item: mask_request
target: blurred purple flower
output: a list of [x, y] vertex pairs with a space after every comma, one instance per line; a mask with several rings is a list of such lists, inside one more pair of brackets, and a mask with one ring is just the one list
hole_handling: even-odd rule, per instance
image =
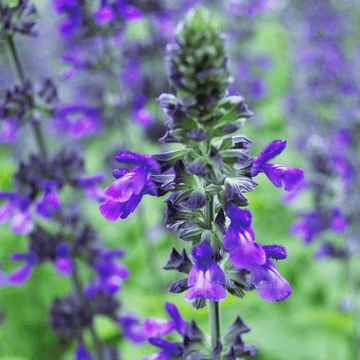
[[120, 290], [123, 280], [127, 279], [129, 275], [129, 271], [127, 266], [120, 262], [113, 259], [115, 258], [124, 256], [124, 251], [121, 249], [117, 249], [113, 250], [105, 250], [99, 253], [97, 257], [90, 263], [96, 272], [97, 272], [98, 276], [97, 280], [89, 285], [86, 290], [86, 295], [90, 298], [92, 297], [100, 290], [107, 294], [113, 294]]
[[56, 251], [57, 257], [56, 255], [55, 266], [57, 270], [60, 274], [70, 276], [74, 265], [71, 257], [69, 253], [69, 249], [68, 245], [64, 243], [60, 243], [57, 247]]
[[129, 315], [123, 315], [125, 316], [120, 316], [118, 319], [118, 323], [121, 325], [122, 329], [123, 336], [129, 340], [136, 344], [140, 344], [144, 342], [146, 339], [145, 335], [139, 325], [139, 320], [135, 316]]
[[133, 115], [137, 122], [139, 124], [145, 127], [149, 126], [152, 124], [153, 120], [152, 116], [150, 112], [146, 107], [142, 107], [134, 110]]
[[100, 173], [89, 175], [84, 175], [73, 177], [68, 181], [75, 187], [85, 189], [85, 193], [88, 199], [95, 200], [99, 202], [103, 202], [108, 198], [104, 195], [104, 191], [101, 187], [96, 184], [100, 182], [103, 182], [105, 178], [104, 174]]
[[173, 357], [181, 357], [182, 351], [175, 343], [163, 340], [160, 337], [169, 333], [173, 330], [176, 330], [180, 335], [184, 336], [185, 332], [186, 323], [180, 314], [177, 308], [173, 303], [168, 302], [165, 303], [165, 307], [172, 320], [167, 320], [156, 318], [149, 318], [145, 319], [142, 325], [142, 331], [152, 345], [162, 348], [163, 350], [141, 359], [142, 360], [169, 360]]
[[172, 357], [179, 358], [182, 356], [182, 351], [176, 343], [168, 341], [158, 338], [149, 338], [148, 341], [153, 345], [158, 347], [162, 349], [161, 351], [143, 358], [140, 360], [171, 360]]
[[22, 234], [26, 234], [30, 233], [33, 227], [33, 217], [29, 209], [31, 203], [28, 198], [21, 197], [18, 193], [11, 191], [0, 191], [0, 199], [7, 199], [7, 201], [0, 206], [0, 225], [4, 224], [10, 220], [10, 229], [13, 233]]
[[8, 118], [1, 121], [0, 139], [0, 143], [3, 142], [16, 142], [18, 138], [18, 130], [17, 119], [18, 118], [14, 117], [12, 118]]
[[102, 25], [103, 24], [111, 21], [115, 18], [115, 14], [113, 10], [110, 6], [103, 6], [95, 12], [94, 17], [95, 21], [98, 25]]
[[184, 335], [185, 331], [186, 321], [182, 317], [179, 312], [179, 311], [173, 303], [167, 302], [165, 304], [165, 308], [172, 320], [168, 320], [157, 318], [149, 318], [145, 319], [142, 325], [142, 331], [147, 338], [156, 337], [160, 337], [169, 333], [175, 329], [180, 335]]
[[250, 173], [252, 177], [256, 176], [261, 172], [265, 173], [269, 179], [276, 187], [281, 188], [283, 184], [286, 191], [291, 191], [301, 184], [303, 180], [304, 176], [303, 170], [290, 166], [284, 165], [270, 164], [267, 162], [279, 155], [286, 147], [286, 140], [274, 140], [265, 146], [259, 155], [255, 157], [252, 166]]
[[289, 231], [292, 235], [301, 237], [305, 243], [310, 243], [318, 233], [325, 229], [326, 225], [324, 219], [315, 211], [305, 213], [302, 217], [296, 220], [290, 226]]
[[59, 210], [61, 206], [59, 195], [54, 189], [58, 186], [58, 182], [49, 180], [45, 180], [42, 182], [42, 186], [45, 191], [44, 192], [42, 199], [39, 200], [36, 205], [36, 210], [39, 215], [46, 218], [51, 218], [56, 210]]
[[25, 264], [22, 265], [13, 270], [12, 272], [7, 275], [6, 284], [15, 286], [22, 285], [31, 277], [34, 265], [38, 264], [38, 258], [34, 252], [20, 253], [17, 252], [10, 255], [10, 260], [15, 261], [25, 261]]
[[227, 294], [225, 288], [225, 276], [223, 271], [217, 263], [212, 258], [213, 250], [209, 245], [201, 244], [200, 245], [194, 246], [192, 250], [192, 255], [196, 260], [196, 261], [189, 274], [188, 281], [188, 285], [189, 289], [185, 292], [185, 300], [192, 300], [197, 297], [204, 296], [208, 299], [214, 301], [219, 301], [225, 298]]
[[54, 0], [55, 11], [56, 10], [58, 14], [66, 14], [66, 17], [62, 21], [60, 27], [60, 33], [65, 36], [71, 36], [74, 32], [81, 24], [81, 13], [82, 9], [78, 1], [74, 0]]
[[76, 138], [80, 138], [91, 135], [97, 131], [99, 127], [100, 119], [100, 113], [98, 109], [94, 107], [87, 106], [74, 104], [75, 105], [68, 105], [59, 107], [54, 119], [54, 123], [55, 127], [59, 130], [64, 131], [70, 134]]
[[330, 221], [330, 226], [332, 230], [337, 232], [344, 233], [347, 227], [347, 224], [345, 216], [342, 213], [339, 208], [335, 208], [332, 213]]
[[93, 360], [93, 358], [86, 348], [84, 342], [82, 341], [80, 341], [76, 350], [74, 360]]
[[231, 221], [230, 225], [225, 235], [223, 243], [225, 249], [230, 254], [229, 259], [232, 264], [242, 269], [249, 269], [255, 266], [264, 264], [266, 260], [266, 256], [262, 247], [254, 241], [254, 232], [250, 225], [251, 225], [252, 216], [249, 210], [245, 209], [239, 209], [236, 205], [232, 204], [226, 211]]

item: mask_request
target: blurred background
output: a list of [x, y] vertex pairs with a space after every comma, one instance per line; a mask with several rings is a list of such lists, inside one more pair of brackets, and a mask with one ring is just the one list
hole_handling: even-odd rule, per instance
[[[315, 211], [320, 212], [318, 183], [335, 189], [321, 199], [321, 206], [341, 210], [349, 229], [357, 221], [358, 201], [357, 173], [359, 145], [360, 6], [355, 1], [229, 0], [198, 2], [212, 9], [221, 22], [227, 39], [230, 72], [234, 79], [229, 93], [243, 95], [254, 114], [240, 131], [252, 140], [251, 153], [254, 157], [272, 139], [287, 139], [287, 148], [275, 161], [280, 164], [286, 164], [304, 169], [306, 188], [289, 203], [284, 190], [276, 188], [262, 173], [257, 178], [258, 188], [248, 196], [256, 240], [263, 244], [280, 244], [286, 247], [289, 258], [277, 264], [279, 271], [291, 284], [294, 293], [285, 301], [268, 303], [251, 291], [242, 300], [229, 295], [222, 303], [222, 328], [226, 330], [238, 313], [253, 330], [243, 338], [257, 345], [260, 351], [253, 359], [274, 360], [354, 360], [354, 337], [359, 337], [358, 294], [360, 283], [360, 267], [356, 230], [345, 232], [328, 225], [315, 226], [316, 221], [303, 215]], [[27, 76], [35, 82], [50, 76], [57, 86], [58, 100], [55, 114], [43, 120], [49, 147], [54, 152], [64, 145], [84, 153], [87, 173], [104, 172], [107, 178], [102, 187], [112, 183], [112, 171], [118, 166], [113, 159], [115, 154], [126, 149], [147, 154], [178, 147], [156, 141], [165, 133], [164, 123], [166, 118], [155, 99], [163, 92], [170, 92], [165, 66], [166, 44], [172, 41], [172, 34], [176, 24], [196, 2], [181, 0], [167, 1], [137, 0], [126, 2], [140, 12], [113, 26], [98, 19], [98, 26], [104, 25], [104, 32], [97, 33], [72, 19], [74, 13], [62, 11], [58, 1], [33, 0], [39, 16], [35, 24], [36, 37], [16, 35], [15, 40]], [[131, 275], [123, 284], [119, 295], [123, 308], [143, 319], [147, 317], [168, 318], [164, 308], [165, 301], [175, 302], [186, 320], [195, 319], [205, 330], [209, 330], [207, 308], [197, 310], [184, 300], [183, 294], [172, 294], [167, 291], [170, 284], [182, 276], [161, 269], [167, 262], [171, 248], [191, 250], [190, 246], [163, 226], [165, 206], [161, 198], [144, 197], [141, 205], [128, 219], [109, 222], [100, 215], [97, 203], [77, 199], [84, 215], [109, 247], [123, 247], [127, 254], [122, 261], [129, 267]], [[21, 287], [5, 287], [0, 290], [0, 360], [57, 359], [72, 359], [76, 345], [62, 340], [52, 332], [48, 322], [49, 308], [54, 298], [66, 295], [71, 287], [70, 279], [59, 276], [49, 262], [36, 267], [30, 280]], [[16, 143], [0, 143], [0, 189], [12, 190], [12, 178], [19, 162], [35, 151], [35, 143], [25, 124]], [[155, 351], [149, 344], [138, 346], [124, 340], [114, 322], [105, 316], [97, 316], [95, 323], [96, 330], [103, 341], [119, 346], [122, 359], [137, 360]], [[8, 257], [12, 252], [27, 250], [27, 236], [12, 234], [5, 224], [0, 229], [0, 262], [7, 273], [15, 267]], [[0, 41], [0, 87], [4, 89], [18, 83], [15, 69], [4, 42]], [[333, 151], [348, 157], [354, 181], [350, 187], [344, 187], [344, 172], [336, 172], [334, 162], [330, 164], [331, 172], [321, 168], [328, 161], [334, 161]], [[319, 255], [319, 246], [326, 240], [331, 241], [346, 252], [346, 257], [324, 252]], [[336, 129], [345, 129], [352, 135], [351, 146], [334, 140]], [[90, 1], [90, 13], [95, 14], [101, 1]], [[69, 107], [75, 104], [82, 110], [71, 113]], [[70, 200], [70, 194], [64, 193], [64, 201]], [[81, 270], [85, 278], [87, 270], [84, 266]], [[352, 239], [346, 246], [346, 235]]]

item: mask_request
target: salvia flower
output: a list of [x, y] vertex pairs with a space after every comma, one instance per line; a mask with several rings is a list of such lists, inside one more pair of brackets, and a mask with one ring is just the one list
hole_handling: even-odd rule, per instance
[[69, 276], [71, 273], [73, 269], [74, 265], [71, 257], [69, 253], [69, 247], [68, 245], [64, 243], [60, 243], [57, 247], [56, 251], [57, 255], [55, 262], [55, 264], [57, 271], [61, 274]]
[[270, 164], [267, 162], [279, 155], [286, 147], [286, 140], [274, 140], [264, 147], [260, 154], [254, 158], [253, 164], [250, 173], [253, 178], [261, 172], [265, 173], [269, 179], [276, 187], [281, 188], [283, 184], [286, 191], [291, 191], [295, 189], [303, 180], [303, 170], [290, 166], [284, 165]]
[[311, 211], [306, 213], [301, 217], [291, 224], [289, 230], [291, 234], [297, 236], [301, 237], [304, 242], [308, 244], [312, 242], [315, 237], [322, 231], [326, 228], [326, 222], [324, 218], [316, 211]]
[[121, 325], [122, 329], [123, 336], [135, 344], [139, 344], [143, 343], [146, 339], [145, 335], [139, 325], [139, 319], [134, 316], [130, 315], [124, 315], [119, 317], [117, 321]]
[[171, 318], [171, 320], [162, 319], [158, 318], [149, 318], [145, 319], [142, 325], [142, 330], [145, 336], [149, 338], [152, 337], [160, 337], [174, 330], [176, 330], [180, 335], [184, 335], [185, 331], [186, 322], [182, 317], [177, 308], [173, 303], [167, 302], [165, 304], [165, 308]]
[[27, 197], [22, 197], [17, 193], [13, 191], [2, 191], [0, 194], [0, 199], [8, 199], [0, 207], [0, 225], [4, 224], [10, 220], [10, 230], [15, 233], [20, 234], [26, 234], [30, 233], [33, 227], [33, 218], [32, 213], [29, 209], [31, 202]]
[[124, 256], [124, 251], [121, 249], [117, 249], [113, 250], [104, 250], [99, 253], [96, 258], [92, 261], [92, 265], [98, 275], [97, 281], [88, 286], [86, 293], [88, 297], [91, 297], [101, 289], [104, 293], [109, 294], [113, 294], [120, 290], [121, 288], [122, 281], [128, 278], [129, 272], [127, 266], [118, 261], [114, 260], [114, 258]]
[[156, 353], [141, 359], [143, 360], [169, 360], [173, 357], [181, 357], [182, 353], [182, 348], [177, 344], [173, 342], [163, 340], [161, 337], [175, 329], [181, 336], [184, 336], [186, 329], [186, 323], [180, 314], [177, 308], [174, 304], [167, 302], [164, 306], [172, 319], [173, 320], [167, 320], [155, 318], [149, 318], [145, 319], [142, 325], [142, 330], [144, 334], [148, 339], [149, 342], [153, 345], [161, 348], [162, 350]]
[[76, 350], [75, 356], [75, 360], [93, 360], [93, 358], [86, 348], [84, 342], [82, 341], [80, 341]]
[[55, 116], [54, 120], [56, 129], [63, 131], [70, 134], [75, 138], [80, 138], [94, 134], [98, 130], [100, 121], [100, 113], [98, 108], [77, 104], [73, 104], [71, 105], [66, 105], [59, 107]]
[[200, 244], [192, 248], [192, 255], [196, 260], [196, 261], [189, 274], [188, 281], [188, 289], [185, 294], [185, 300], [192, 300], [197, 297], [203, 296], [213, 301], [219, 301], [225, 298], [227, 294], [225, 288], [225, 277], [224, 273], [218, 264], [212, 259], [213, 250], [208, 244]]
[[266, 260], [266, 256], [265, 252], [261, 246], [254, 241], [254, 232], [250, 225], [251, 223], [252, 216], [249, 210], [245, 209], [240, 209], [235, 205], [231, 205], [226, 211], [231, 221], [230, 225], [225, 235], [223, 243], [225, 250], [229, 252], [229, 259], [232, 264], [243, 269], [249, 269], [255, 266], [264, 264]]
[[13, 253], [10, 258], [13, 261], [25, 261], [25, 264], [22, 265], [13, 270], [10, 274], [7, 275], [7, 279], [6, 283], [13, 286], [22, 285], [31, 277], [33, 270], [34, 265], [38, 264], [38, 258], [35, 253], [31, 252], [26, 253]]
[[274, 263], [270, 258], [277, 259], [286, 259], [286, 250], [282, 247], [278, 245], [270, 245], [266, 246], [262, 246], [267, 256], [265, 264], [251, 267], [251, 281], [256, 287], [257, 294], [266, 301], [280, 301], [286, 299], [292, 292], [291, 286], [289, 284], [279, 273]]
[[45, 180], [42, 182], [42, 186], [44, 189], [44, 193], [42, 198], [37, 202], [36, 209], [37, 213], [43, 217], [47, 218], [51, 218], [56, 210], [59, 210], [61, 206], [60, 201], [59, 195], [55, 189], [58, 185], [58, 182], [49, 180]]
[[149, 176], [146, 175], [150, 172], [156, 174], [160, 172], [160, 166], [152, 156], [140, 155], [129, 151], [125, 151], [116, 156], [116, 160], [121, 163], [136, 165], [135, 169], [129, 170], [123, 169], [115, 170], [114, 175], [117, 179], [110, 186], [105, 189], [104, 194], [107, 198], [106, 202], [100, 206], [100, 213], [108, 220], [115, 221], [120, 217], [123, 219], [133, 212], [142, 199], [143, 195], [148, 194], [153, 196], [157, 195], [156, 187]]

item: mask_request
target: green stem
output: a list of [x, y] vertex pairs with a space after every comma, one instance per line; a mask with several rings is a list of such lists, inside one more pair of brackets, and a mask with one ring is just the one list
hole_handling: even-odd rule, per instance
[[[220, 326], [221, 328], [220, 309], [220, 303], [216, 301], [209, 300], [209, 320], [210, 326], [211, 340], [212, 348], [214, 348], [221, 335], [221, 331]], [[212, 224], [214, 220], [214, 197], [212, 195], [204, 209], [204, 220], [207, 228], [211, 231], [212, 229]], [[204, 184], [205, 186], [205, 181]]]
[[215, 347], [217, 342], [220, 338], [221, 334], [220, 325], [220, 303], [216, 301], [209, 300], [209, 318], [210, 324], [211, 340], [212, 348], [214, 348]]
[[6, 39], [10, 49], [15, 65], [18, 75], [21, 80], [22, 84], [25, 80], [25, 76], [24, 71], [21, 64], [13, 37], [10, 35], [6, 35]]
[[47, 147], [46, 148], [44, 137], [41, 129], [41, 125], [39, 121], [35, 120], [33, 122], [32, 120], [32, 125], [36, 139], [38, 146], [42, 155], [45, 160], [48, 160], [48, 156]]
[[[77, 272], [77, 268], [74, 260], [74, 267], [72, 273], [72, 278], [74, 286], [82, 303], [91, 311], [92, 315], [94, 315], [94, 312], [89, 302], [86, 298], [83, 293], [83, 288], [79, 277]], [[93, 323], [91, 321], [90, 328], [90, 332], [91, 332], [94, 344], [95, 351], [97, 355], [98, 360], [102, 360], [101, 349], [101, 345], [100, 341], [97, 336], [93, 326]]]
[[[14, 36], [8, 35], [6, 37], [7, 42], [9, 46], [12, 57], [14, 61], [18, 76], [20, 79], [23, 84], [25, 80], [25, 73], [20, 61], [20, 57], [19, 57], [13, 37]], [[48, 159], [48, 155], [46, 147], [45, 142], [41, 129], [41, 125], [37, 120], [33, 120], [35, 121], [32, 121], [32, 125], [37, 142], [41, 153], [44, 159], [46, 160]]]
[[[36, 140], [41, 153], [44, 159], [47, 160], [48, 158], [48, 153], [44, 138], [39, 121], [35, 120], [32, 124]], [[18, 76], [23, 83], [25, 79], [24, 71], [21, 65], [17, 50], [12, 36], [8, 36], [6, 37], [17, 70]], [[75, 261], [74, 263], [74, 268], [72, 272], [72, 279], [75, 287], [77, 291], [79, 297], [84, 305], [90, 309], [92, 315], [95, 315], [89, 303], [83, 293], [83, 288], [79, 276], [78, 277]], [[96, 351], [98, 360], [102, 360], [101, 351], [101, 345], [99, 339], [98, 339], [92, 324], [91, 323], [90, 329], [93, 339], [95, 351]]]

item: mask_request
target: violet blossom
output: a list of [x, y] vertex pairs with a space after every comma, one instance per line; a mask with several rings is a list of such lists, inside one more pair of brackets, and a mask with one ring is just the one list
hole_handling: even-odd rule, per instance
[[232, 264], [243, 269], [249, 269], [255, 266], [264, 264], [266, 260], [265, 252], [261, 246], [255, 242], [254, 232], [250, 225], [251, 225], [252, 216], [249, 210], [245, 209], [239, 209], [236, 205], [232, 204], [226, 211], [231, 221], [230, 225], [225, 235], [223, 243], [225, 249], [230, 254], [229, 259]]
[[267, 246], [262, 246], [267, 256], [265, 264], [258, 265], [251, 267], [251, 281], [256, 287], [257, 294], [266, 301], [281, 301], [287, 298], [292, 292], [291, 286], [289, 284], [279, 273], [274, 263], [270, 258], [277, 259], [286, 259], [286, 250], [282, 247], [278, 245], [269, 245]]
[[133, 212], [142, 199], [143, 195], [148, 194], [153, 196], [157, 195], [156, 187], [149, 176], [146, 175], [150, 172], [155, 174], [160, 172], [160, 166], [152, 156], [140, 155], [129, 151], [125, 151], [116, 156], [116, 160], [121, 163], [137, 165], [134, 169], [131, 170], [121, 169], [114, 171], [114, 175], [117, 179], [110, 186], [105, 189], [104, 194], [107, 198], [107, 201], [99, 207], [101, 215], [105, 217], [107, 220], [116, 221], [119, 217], [123, 219]]
[[276, 187], [281, 188], [283, 184], [286, 191], [291, 191], [301, 184], [303, 180], [304, 175], [303, 170], [290, 166], [284, 165], [270, 164], [267, 162], [279, 155], [286, 147], [286, 140], [274, 140], [265, 146], [261, 152], [258, 156], [254, 158], [253, 164], [250, 172], [252, 177], [256, 176], [261, 172], [265, 173], [269, 179]]
[[192, 250], [192, 255], [196, 260], [196, 261], [189, 274], [188, 281], [188, 289], [185, 294], [185, 300], [192, 300], [197, 297], [203, 296], [213, 301], [219, 301], [225, 298], [227, 294], [225, 288], [225, 276], [223, 271], [212, 257], [213, 251], [209, 245], [205, 244], [199, 244], [201, 245], [194, 246]]

